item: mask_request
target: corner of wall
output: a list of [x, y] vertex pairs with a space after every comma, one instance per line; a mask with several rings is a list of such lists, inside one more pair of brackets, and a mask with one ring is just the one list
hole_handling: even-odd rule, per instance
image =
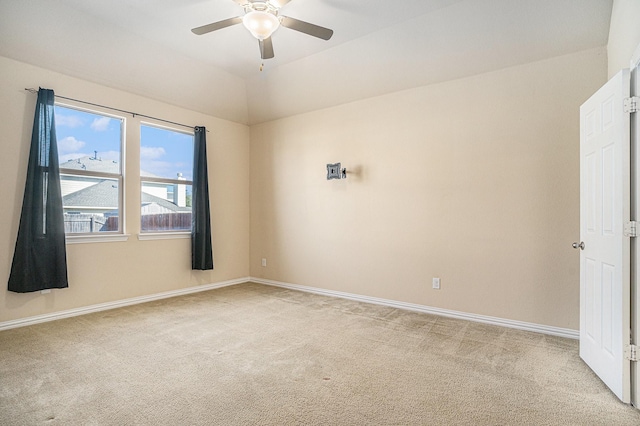
[[640, 2], [636, 0], [614, 0], [610, 24], [609, 38], [607, 46], [608, 62], [608, 73], [609, 79], [621, 69], [629, 67], [632, 56], [640, 43], [640, 25], [638, 25], [638, 18], [640, 15]]

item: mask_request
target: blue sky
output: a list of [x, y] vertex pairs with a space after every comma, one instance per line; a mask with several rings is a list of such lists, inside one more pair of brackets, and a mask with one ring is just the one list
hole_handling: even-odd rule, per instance
[[[86, 112], [55, 105], [56, 130], [60, 163], [86, 156], [93, 157], [96, 150], [99, 158], [121, 162], [120, 153], [120, 146], [122, 123], [121, 119]], [[140, 167], [142, 171], [161, 177], [175, 178], [179, 172], [188, 180], [192, 180], [193, 148], [193, 135], [146, 125], [142, 125], [140, 130], [141, 134], [140, 151]], [[137, 144], [137, 141], [128, 141], [129, 144]], [[136, 149], [134, 145], [129, 149]]]
[[141, 144], [140, 148], [141, 170], [165, 178], [176, 178], [178, 173], [182, 173], [183, 177], [188, 180], [192, 180], [193, 161], [193, 134], [188, 134], [146, 125], [141, 125]]

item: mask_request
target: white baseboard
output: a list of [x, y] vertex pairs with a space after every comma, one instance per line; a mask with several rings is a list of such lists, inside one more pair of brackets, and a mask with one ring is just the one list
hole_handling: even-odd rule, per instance
[[575, 330], [537, 324], [462, 312], [391, 300], [372, 297], [324, 289], [293, 284], [258, 278], [251, 277], [249, 281], [261, 284], [279, 287], [322, 295], [347, 299], [362, 302], [381, 305], [396, 308], [430, 314], [488, 324], [545, 334], [574, 339], [579, 339], [579, 331]]
[[574, 330], [518, 321], [474, 314], [379, 298], [288, 283], [252, 277], [246, 277], [226, 281], [127, 299], [88, 306], [47, 314], [34, 316], [0, 323], [0, 331], [102, 311], [168, 298], [249, 282], [285, 288], [294, 290], [357, 301], [424, 313], [523, 330], [574, 339], [579, 339], [579, 332]]
[[245, 277], [221, 282], [175, 290], [149, 295], [83, 307], [47, 314], [34, 316], [10, 321], [0, 322], [0, 331], [46, 322], [112, 309], [143, 303], [168, 298], [190, 294], [248, 282], [250, 281], [250, 277]]

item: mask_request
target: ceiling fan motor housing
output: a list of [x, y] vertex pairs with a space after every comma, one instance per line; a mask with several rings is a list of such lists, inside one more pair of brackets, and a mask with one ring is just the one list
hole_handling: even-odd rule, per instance
[[263, 40], [268, 38], [277, 30], [280, 25], [280, 21], [277, 15], [278, 9], [268, 2], [254, 2], [245, 5], [245, 14], [242, 21], [245, 27], [250, 31], [253, 36], [259, 40]]

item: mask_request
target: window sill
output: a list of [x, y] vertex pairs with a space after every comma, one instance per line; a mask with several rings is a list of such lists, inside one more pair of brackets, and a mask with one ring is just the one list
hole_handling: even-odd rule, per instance
[[67, 235], [65, 238], [67, 244], [97, 243], [110, 242], [122, 242], [127, 241], [130, 235], [128, 234], [97, 235]]
[[144, 233], [138, 234], [138, 238], [140, 241], [151, 240], [155, 240], [178, 239], [191, 239], [191, 232], [162, 232], [160, 233]]

